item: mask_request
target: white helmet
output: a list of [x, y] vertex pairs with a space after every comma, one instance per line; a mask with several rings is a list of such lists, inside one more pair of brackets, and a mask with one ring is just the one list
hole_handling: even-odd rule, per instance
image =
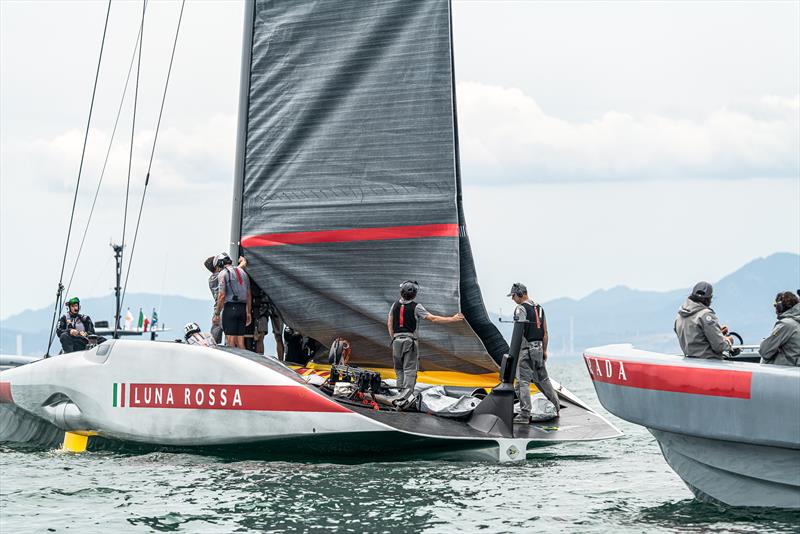
[[185, 329], [185, 338], [189, 338], [192, 334], [201, 332], [201, 328], [198, 324], [194, 322], [191, 322], [186, 324]]

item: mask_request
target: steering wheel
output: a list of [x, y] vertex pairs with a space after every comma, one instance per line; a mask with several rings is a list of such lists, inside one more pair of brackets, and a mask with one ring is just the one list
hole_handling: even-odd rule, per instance
[[739, 343], [739, 345], [743, 345], [743, 339], [738, 333], [731, 331], [729, 331], [728, 334], [730, 337], [738, 339]]

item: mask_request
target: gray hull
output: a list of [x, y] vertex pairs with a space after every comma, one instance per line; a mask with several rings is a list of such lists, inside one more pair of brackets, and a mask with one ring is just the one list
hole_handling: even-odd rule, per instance
[[719, 502], [732, 506], [776, 507], [800, 509], [800, 450], [721, 441], [649, 429], [657, 440], [668, 464], [684, 481], [700, 501]]
[[800, 509], [800, 368], [714, 360], [699, 360], [638, 350], [628, 345], [613, 345], [585, 350], [584, 359], [601, 403], [608, 411], [625, 420], [646, 427], [658, 441], [666, 461], [701, 500], [717, 501], [732, 506], [774, 507]]

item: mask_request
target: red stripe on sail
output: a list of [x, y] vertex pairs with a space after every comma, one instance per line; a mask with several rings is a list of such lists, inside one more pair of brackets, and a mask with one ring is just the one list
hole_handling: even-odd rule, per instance
[[376, 228], [351, 229], [304, 232], [276, 233], [247, 236], [243, 237], [241, 243], [245, 248], [259, 247], [344, 242], [369, 241], [422, 238], [431, 237], [459, 237], [459, 228], [457, 224], [431, 224], [429, 225], [384, 227]]
[[751, 395], [752, 372], [708, 368], [641, 363], [584, 355], [584, 359], [592, 379], [595, 381], [630, 387], [652, 390], [722, 397], [749, 399]]
[[330, 412], [351, 413], [348, 409], [302, 386], [215, 384], [198, 384], [130, 383], [129, 388], [129, 408], [193, 409], [216, 410], [286, 411], [291, 412]]

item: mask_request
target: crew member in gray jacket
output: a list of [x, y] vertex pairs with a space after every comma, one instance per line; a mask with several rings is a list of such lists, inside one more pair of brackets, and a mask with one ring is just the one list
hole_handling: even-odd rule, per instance
[[759, 352], [763, 363], [770, 364], [792, 366], [800, 366], [800, 301], [796, 295], [790, 292], [782, 292], [777, 295], [774, 304], [778, 321], [777, 321], [771, 334], [760, 343]]
[[726, 325], [721, 326], [713, 310], [709, 307], [713, 296], [713, 286], [706, 282], [699, 282], [694, 287], [691, 293], [679, 310], [674, 325], [674, 329], [684, 355], [688, 357], [710, 359], [722, 359], [725, 352], [729, 352], [732, 346], [732, 341], [728, 335], [728, 329]]

